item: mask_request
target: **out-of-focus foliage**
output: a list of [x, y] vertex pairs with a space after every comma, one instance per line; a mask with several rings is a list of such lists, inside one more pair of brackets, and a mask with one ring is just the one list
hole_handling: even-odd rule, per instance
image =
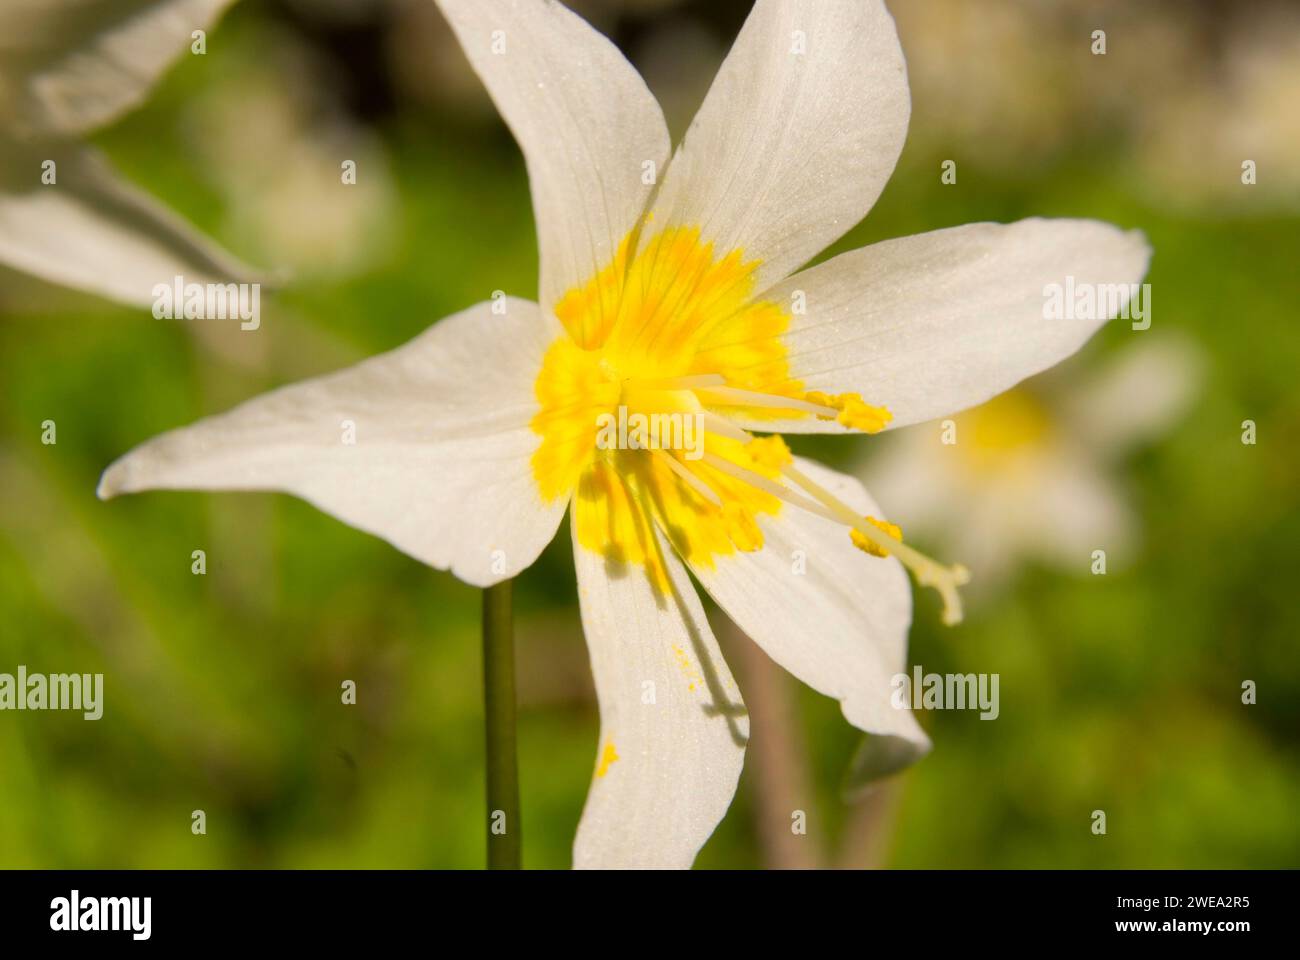
[[[186, 57], [145, 106], [96, 139], [123, 171], [243, 255], [283, 254], [304, 278], [265, 298], [259, 332], [216, 321], [169, 322], [3, 272], [0, 290], [0, 671], [104, 672], [105, 717], [92, 723], [73, 713], [0, 713], [0, 867], [481, 866], [484, 836], [477, 592], [285, 496], [158, 493], [100, 504], [93, 495], [101, 468], [137, 442], [270, 388], [394, 346], [495, 289], [535, 296], [536, 258], [524, 165], [427, 3], [370, 3], [356, 19], [324, 16], [330, 5], [238, 4], [198, 57]], [[1010, 43], [1026, 55], [1003, 59], [981, 46], [922, 43], [945, 26], [940, 4], [910, 0], [902, 31], [916, 90], [911, 141], [876, 210], [836, 248], [972, 221], [1082, 215], [1145, 229], [1152, 244], [1153, 329], [1177, 329], [1199, 345], [1206, 365], [1199, 395], [1170, 433], [1112, 466], [1142, 529], [1140, 556], [1124, 570], [1100, 577], [1031, 567], [956, 630], [940, 627], [933, 597], [920, 592], [910, 657], [928, 671], [1000, 673], [1001, 716], [988, 723], [972, 712], [924, 713], [936, 750], [859, 810], [840, 803], [839, 780], [859, 738], [832, 703], [786, 680], [808, 777], [788, 786], [809, 819], [809, 860], [909, 866], [1277, 867], [1300, 864], [1300, 673], [1295, 650], [1300, 624], [1294, 577], [1300, 568], [1300, 332], [1296, 318], [1300, 220], [1281, 166], [1300, 169], [1294, 143], [1253, 134], [1241, 117], [1296, 103], [1295, 71], [1261, 79], [1242, 40], [1231, 47], [1249, 104], [1211, 93], [1215, 64], [1188, 84], [1187, 122], [1239, 137], [1211, 190], [1177, 170], [1181, 204], [1149, 185], [1161, 178], [1148, 116], [1161, 118], [1160, 144], [1180, 142], [1166, 126], [1178, 90], [1121, 81], [1151, 74], [1149, 30], [1117, 20], [1105, 58], [1087, 54], [1093, 21], [1066, 5], [1051, 31], [1068, 64], [1034, 55], [1052, 6], [1000, 3]], [[564, 536], [519, 583], [520, 729], [526, 865], [564, 867], [592, 768], [598, 728]], [[747, 5], [711, 3], [584, 5], [652, 78], [698, 80], [672, 102], [698, 98]], [[789, 815], [755, 796], [756, 741], [737, 802], [699, 859], [704, 867], [764, 864], [762, 835], [789, 830]], [[995, 71], [997, 82], [967, 90], [1010, 129], [1026, 119], [1043, 131], [1031, 157], [987, 127], [943, 125], [941, 72], [964, 65]], [[1176, 54], [1228, 29], [1218, 5], [1151, 6]], [[1070, 364], [1095, 367], [1145, 334], [1112, 322]], [[870, 437], [799, 444], [840, 466], [871, 456]], [[356, 189], [321, 174], [348, 158], [359, 161]], [[319, 208], [307, 235], [261, 216], [303, 217]], [[1241, 186], [1239, 159], [1259, 158], [1259, 184]], [[351, 190], [367, 190], [383, 221], [356, 205]], [[357, 682], [357, 706], [339, 703], [343, 680]], [[206, 550], [207, 575], [191, 575], [191, 551]], [[1091, 811], [1107, 811], [1107, 835], [1091, 834]], [[939, 182], [944, 159], [958, 161], [957, 184]], [[1258, 423], [1258, 444], [1240, 443], [1244, 419]], [[193, 810], [207, 812], [207, 835], [191, 835]], [[1258, 684], [1258, 704], [1241, 704], [1244, 680]], [[40, 443], [44, 420], [57, 423], [57, 445]], [[276, 50], [302, 69], [275, 74]]]

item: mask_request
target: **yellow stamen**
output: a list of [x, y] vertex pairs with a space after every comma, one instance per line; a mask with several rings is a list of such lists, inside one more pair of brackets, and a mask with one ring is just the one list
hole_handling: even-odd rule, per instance
[[834, 396], [817, 391], [810, 391], [805, 395], [809, 402], [829, 408], [834, 412], [829, 415], [819, 415], [819, 419], [834, 420], [849, 428], [872, 434], [882, 432], [892, 419], [892, 413], [885, 407], [866, 404], [859, 393], [842, 393]]
[[738, 406], [805, 413], [832, 418], [838, 414], [838, 409], [824, 404], [811, 402], [798, 398], [728, 386], [717, 386], [702, 389], [700, 399], [706, 404], [718, 406]]
[[943, 603], [942, 619], [945, 624], [954, 625], [962, 620], [962, 609], [957, 587], [969, 582], [969, 571], [962, 565], [944, 566], [900, 541], [894, 542], [891, 535], [859, 516], [832, 494], [791, 465], [782, 472], [834, 514], [839, 521], [849, 526], [864, 539], [872, 543], [883, 552], [891, 552], [902, 562], [911, 569], [919, 584], [937, 589]]
[[[855, 546], [873, 556], [884, 558], [888, 555], [888, 551], [883, 549], [874, 542], [868, 539], [855, 529], [850, 529], [850, 537]], [[864, 519], [878, 528], [897, 541], [902, 541], [902, 531], [898, 525], [868, 515]]]
[[[823, 420], [874, 434], [891, 422], [889, 410], [864, 402], [859, 394], [807, 392], [791, 368], [787, 341], [791, 319], [781, 302], [763, 300], [758, 284], [759, 263], [740, 249], [716, 250], [697, 227], [672, 226], [661, 230], [629, 233], [609, 262], [551, 306], [567, 333], [548, 348], [533, 388], [539, 408], [530, 425], [541, 438], [531, 462], [538, 495], [547, 503], [572, 495], [575, 539], [582, 548], [601, 552], [610, 563], [643, 566], [657, 592], [673, 590], [658, 538], [660, 532], [692, 566], [713, 567], [720, 557], [763, 548], [765, 521], [794, 506], [845, 528], [854, 544], [869, 554], [897, 558], [911, 569], [919, 583], [939, 589], [948, 623], [961, 617], [956, 587], [967, 578], [963, 567], [944, 568], [903, 543], [900, 529], [885, 521], [860, 515], [796, 469], [793, 455], [780, 436], [754, 437], [738, 423]], [[632, 417], [643, 423], [661, 418], [675, 430], [668, 444], [632, 443]], [[621, 425], [612, 446], [608, 428], [612, 416]]]
[[754, 472], [706, 450], [702, 461], [717, 470], [793, 505], [831, 519], [837, 519], [817, 503], [758, 473]]
[[751, 434], [720, 415], [705, 410], [703, 414], [705, 430], [744, 444], [749, 444], [752, 439]]

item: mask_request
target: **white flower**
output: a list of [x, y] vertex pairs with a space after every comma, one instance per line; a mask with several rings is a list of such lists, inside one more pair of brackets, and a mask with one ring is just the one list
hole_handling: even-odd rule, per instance
[[[481, 303], [443, 321], [405, 346], [341, 372], [282, 389], [143, 445], [105, 471], [101, 496], [154, 488], [286, 490], [476, 586], [503, 580], [531, 565], [570, 509], [580, 604], [600, 703], [601, 733], [592, 786], [574, 847], [577, 866], [688, 866], [731, 803], [748, 730], [743, 705], [686, 571], [779, 665], [840, 704], [848, 721], [912, 758], [930, 745], [911, 713], [890, 706], [890, 678], [904, 667], [911, 603], [904, 565], [941, 592], [952, 620], [963, 570], [939, 566], [892, 537], [880, 511], [857, 481], [790, 455], [779, 437], [752, 440], [748, 431], [840, 432], [920, 422], [981, 402], [1075, 351], [1101, 323], [1043, 320], [1043, 286], [1072, 274], [1080, 282], [1132, 283], [1142, 276], [1150, 253], [1141, 236], [1088, 220], [972, 225], [874, 245], [794, 272], [863, 217], [882, 190], [902, 147], [910, 109], [904, 63], [892, 20], [879, 0], [758, 0], [672, 163], [660, 109], [640, 78], [612, 44], [559, 4], [532, 0], [441, 0], [441, 6], [523, 150], [531, 182], [541, 255], [540, 303], [503, 299], [504, 315]], [[598, 418], [622, 405], [636, 412], [701, 414], [709, 431], [702, 460], [667, 451], [597, 449]], [[342, 421], [355, 425], [355, 445], [340, 442]]]
[[[236, 75], [225, 78], [191, 105], [194, 148], [206, 178], [223, 196], [228, 235], [239, 239], [242, 247], [290, 272], [300, 283], [328, 275], [332, 279], [353, 275], [381, 259], [391, 244], [396, 211], [387, 158], [371, 136], [345, 118], [329, 83], [321, 82], [327, 69], [290, 35], [277, 32], [241, 53]], [[340, 187], [350, 165], [352, 171], [363, 171]]]
[[178, 275], [197, 283], [245, 277], [252, 272], [146, 194], [122, 180], [102, 157], [80, 139], [140, 104], [157, 78], [192, 45], [192, 32], [209, 27], [232, 0], [148, 0], [126, 4], [102, 0], [9, 0], [0, 7], [0, 222], [0, 263], [56, 283], [88, 291], [131, 305], [151, 305], [154, 286]]
[[954, 419], [951, 429], [940, 423], [894, 436], [861, 472], [871, 489], [908, 521], [907, 531], [962, 556], [978, 574], [978, 596], [987, 597], [1006, 583], [1021, 562], [1030, 558], [1085, 575], [1094, 567], [1093, 551], [1104, 550], [1108, 573], [1129, 562], [1139, 530], [1113, 472], [1114, 462], [1131, 448], [1168, 430], [1191, 401], [1199, 376], [1200, 356], [1191, 344], [1177, 337], [1142, 334], [1140, 342], [1107, 361], [1098, 371], [1059, 382], [1022, 386]]

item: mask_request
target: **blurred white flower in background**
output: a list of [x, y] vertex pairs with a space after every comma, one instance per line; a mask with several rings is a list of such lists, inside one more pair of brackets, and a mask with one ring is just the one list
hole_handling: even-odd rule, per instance
[[133, 305], [151, 305], [154, 286], [179, 274], [196, 282], [249, 278], [251, 271], [145, 193], [120, 178], [103, 157], [81, 139], [139, 105], [160, 76], [190, 49], [193, 32], [210, 28], [232, 0], [138, 0], [129, 4], [107, 0], [6, 0], [0, 7], [0, 264], [64, 285]]
[[1124, 454], [1172, 429], [1191, 404], [1200, 376], [1200, 351], [1183, 337], [1152, 335], [1108, 360], [1094, 372], [1041, 376], [952, 419], [878, 438], [872, 446], [875, 455], [859, 473], [891, 516], [907, 517], [906, 537], [939, 544], [942, 551], [963, 557], [973, 576], [965, 591], [977, 602], [1005, 586], [1021, 562], [1034, 560], [1080, 574], [1090, 572], [1093, 550], [1106, 550], [1107, 571], [1119, 568], [1132, 558], [1140, 532], [1115, 470]]
[[[360, 272], [384, 255], [396, 238], [394, 194], [387, 157], [379, 141], [345, 116], [325, 68], [291, 35], [260, 35], [235, 72], [208, 90], [192, 109], [191, 143], [207, 178], [223, 196], [229, 233], [259, 258], [285, 267], [298, 277], [325, 274], [336, 277]], [[346, 183], [344, 163], [353, 163], [356, 176]]]

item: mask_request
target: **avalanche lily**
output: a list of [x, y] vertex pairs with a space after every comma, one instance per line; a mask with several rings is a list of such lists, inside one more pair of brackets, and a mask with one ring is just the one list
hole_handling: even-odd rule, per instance
[[[948, 620], [957, 620], [963, 568], [942, 566], [912, 549], [856, 480], [791, 455], [776, 432], [872, 432], [927, 420], [981, 402], [1076, 351], [1101, 322], [1043, 320], [1042, 288], [1071, 274], [1078, 281], [1130, 283], [1143, 276], [1149, 252], [1141, 236], [1088, 220], [971, 225], [865, 247], [801, 272], [797, 269], [862, 218], [880, 194], [902, 148], [911, 106], [895, 25], [880, 0], [758, 0], [672, 162], [662, 113], [640, 77], [613, 45], [564, 7], [540, 0], [439, 0], [446, 17], [523, 150], [531, 183], [540, 247], [540, 304], [514, 298], [467, 308], [399, 348], [341, 372], [287, 387], [141, 445], [105, 471], [101, 497], [159, 487], [289, 491], [422, 561], [484, 587], [530, 566], [569, 510], [582, 617], [600, 704], [601, 730], [592, 784], [575, 843], [576, 866], [688, 866], [725, 812], [735, 791], [747, 735], [746, 713], [687, 571], [772, 658], [814, 689], [838, 699], [849, 722], [914, 759], [930, 746], [913, 715], [890, 705], [890, 677], [903, 668], [912, 605], [905, 569], [940, 593]], [[707, 430], [702, 458], [689, 461], [670, 449], [605, 449], [596, 443], [598, 419], [621, 405], [638, 412], [698, 414]], [[355, 423], [356, 445], [340, 443], [342, 421]]]

